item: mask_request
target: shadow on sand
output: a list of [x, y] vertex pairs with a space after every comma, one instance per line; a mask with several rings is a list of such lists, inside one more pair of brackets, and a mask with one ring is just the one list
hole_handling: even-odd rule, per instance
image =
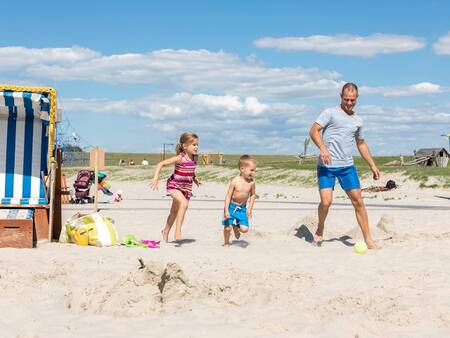
[[443, 199], [447, 199], [450, 200], [450, 197], [436, 195], [434, 197]]
[[169, 242], [175, 244], [176, 247], [180, 247], [185, 244], [190, 244], [196, 242], [196, 240], [194, 239], [184, 239], [180, 240]]
[[348, 241], [353, 239], [349, 236], [342, 236], [338, 238], [337, 237], [325, 240], [321, 241], [323, 242], [318, 243], [314, 241], [314, 237], [313, 235], [306, 225], [302, 224], [296, 231], [295, 236], [301, 239], [303, 239], [307, 242], [312, 244], [316, 246], [320, 246], [323, 244], [321, 243], [329, 242], [333, 242], [337, 241], [340, 242], [346, 246], [351, 247], [355, 245], [353, 244], [355, 243]]
[[231, 245], [240, 247], [241, 248], [246, 248], [249, 244], [250, 243], [244, 240], [232, 240]]

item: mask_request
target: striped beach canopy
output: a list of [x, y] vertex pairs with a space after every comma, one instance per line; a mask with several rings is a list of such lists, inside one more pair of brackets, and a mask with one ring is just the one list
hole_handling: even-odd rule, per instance
[[5, 90], [0, 92], [0, 204], [19, 205], [31, 205], [48, 204], [45, 193], [41, 172], [47, 175], [48, 171], [48, 134], [50, 102], [47, 94]]

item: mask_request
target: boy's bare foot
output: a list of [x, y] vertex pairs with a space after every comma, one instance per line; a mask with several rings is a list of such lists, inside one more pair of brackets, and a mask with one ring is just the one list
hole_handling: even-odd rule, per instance
[[169, 232], [171, 230], [166, 230], [166, 228], [162, 228], [164, 229], [161, 229], [161, 234], [164, 241], [165, 242], [167, 243], [168, 242], [168, 238]]
[[239, 239], [241, 234], [240, 231], [239, 227], [235, 226], [233, 226], [233, 231], [236, 239]]

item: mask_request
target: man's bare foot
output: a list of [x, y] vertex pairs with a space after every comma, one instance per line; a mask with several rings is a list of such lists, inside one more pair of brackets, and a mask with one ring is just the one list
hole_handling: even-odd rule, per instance
[[162, 230], [161, 228], [161, 234], [164, 241], [165, 242], [167, 243], [168, 241], [168, 237], [170, 229], [168, 230], [165, 229], [167, 228], [163, 228]]
[[231, 243], [230, 242], [226, 242], [221, 246], [227, 247], [231, 246]]
[[381, 247], [377, 245], [372, 241], [368, 241], [367, 243], [366, 241], [366, 246], [367, 244], [368, 249], [375, 250], [380, 250], [381, 248]]
[[241, 234], [240, 231], [239, 227], [235, 226], [233, 226], [233, 231], [236, 239], [239, 239]]
[[313, 238], [314, 242], [317, 242], [318, 243], [323, 241], [324, 239], [323, 240], [323, 235], [320, 235], [316, 233], [317, 234], [314, 234]]

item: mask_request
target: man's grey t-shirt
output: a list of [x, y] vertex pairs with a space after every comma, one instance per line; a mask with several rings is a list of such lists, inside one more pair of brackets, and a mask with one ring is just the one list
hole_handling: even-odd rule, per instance
[[331, 156], [332, 164], [324, 164], [319, 158], [319, 165], [332, 168], [339, 167], [346, 167], [354, 164], [352, 154], [356, 139], [364, 139], [363, 132], [363, 120], [354, 112], [351, 116], [342, 110], [340, 106], [329, 108], [321, 113], [315, 122], [322, 126], [322, 137], [328, 149]]

